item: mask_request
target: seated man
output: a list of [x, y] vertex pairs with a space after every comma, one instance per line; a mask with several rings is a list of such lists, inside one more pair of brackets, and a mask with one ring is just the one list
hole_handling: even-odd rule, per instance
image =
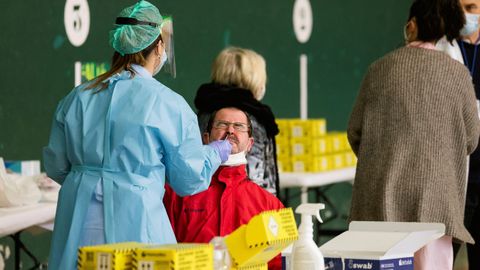
[[[165, 206], [178, 242], [187, 242], [208, 243], [213, 237], [228, 235], [240, 226], [247, 223], [254, 216], [266, 210], [274, 210], [283, 208], [282, 203], [273, 195], [260, 187], [249, 179], [246, 170], [247, 161], [245, 155], [251, 148], [253, 143], [251, 124], [246, 114], [241, 110], [234, 108], [223, 108], [212, 114], [207, 127], [207, 132], [203, 134], [203, 141], [205, 145], [211, 141], [228, 139], [232, 146], [232, 153], [229, 158], [215, 173], [207, 190], [194, 195], [183, 197], [176, 195], [170, 187], [166, 186], [166, 193], [164, 197]], [[281, 269], [281, 258], [278, 256], [269, 263], [269, 269]]]

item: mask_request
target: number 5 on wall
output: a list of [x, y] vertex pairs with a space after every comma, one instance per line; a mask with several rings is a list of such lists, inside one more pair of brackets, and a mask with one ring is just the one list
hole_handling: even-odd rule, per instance
[[90, 17], [89, 6], [87, 0], [67, 0], [65, 4], [64, 13], [64, 23], [67, 36], [71, 44], [77, 47], [81, 46], [85, 42], [87, 38], [89, 33], [90, 21]]

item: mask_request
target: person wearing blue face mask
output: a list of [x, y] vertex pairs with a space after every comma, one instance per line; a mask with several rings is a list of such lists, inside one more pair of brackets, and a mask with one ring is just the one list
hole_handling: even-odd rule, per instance
[[183, 98], [152, 77], [162, 69], [175, 76], [171, 19], [162, 17], [158, 9], [148, 1], [140, 1], [132, 6], [125, 8], [116, 19], [115, 28], [111, 31], [110, 42], [115, 51], [112, 61], [111, 69], [104, 74], [75, 88], [60, 102], [54, 115], [49, 143], [44, 149], [44, 164], [48, 176], [62, 185], [59, 196], [49, 261], [49, 269], [76, 270], [77, 251], [79, 246], [131, 241], [146, 243], [166, 244], [177, 243], [162, 200], [165, 192], [164, 187], [166, 181], [174, 191], [182, 196], [196, 194], [208, 188], [211, 178], [222, 162], [227, 161], [232, 147], [229, 141], [215, 141], [203, 146], [196, 116]]
[[[480, 41], [479, 39], [480, 15], [480, 0], [460, 0], [460, 3], [464, 11], [466, 21], [460, 32], [461, 38], [450, 42], [443, 38], [436, 43], [436, 48], [447, 53], [454, 59], [466, 65], [473, 74], [472, 70], [475, 71], [475, 67], [472, 65], [472, 61], [476, 59], [476, 48]], [[465, 59], [465, 56], [468, 52], [472, 51], [471, 59]]]
[[[437, 44], [437, 48], [448, 53], [451, 57], [464, 64], [468, 69], [472, 77], [474, 85], [477, 103], [480, 98], [480, 58], [479, 54], [480, 40], [479, 30], [480, 22], [480, 0], [460, 0], [460, 2], [465, 14], [466, 22], [460, 33], [462, 38], [455, 40], [450, 44], [444, 38]], [[468, 261], [470, 270], [476, 270], [480, 269], [480, 178], [480, 146], [470, 156], [467, 190], [465, 209], [465, 218], [464, 222], [466, 227], [470, 232], [476, 244], [467, 244]], [[460, 245], [454, 245], [454, 253], [456, 254]]]
[[480, 124], [471, 77], [466, 67], [434, 47], [444, 35], [448, 41], [458, 39], [465, 22], [464, 12], [458, 0], [413, 0], [406, 25], [407, 46], [394, 50], [370, 65], [362, 83], [350, 117], [347, 133], [349, 142], [358, 159], [352, 195], [350, 220], [401, 222], [432, 222], [445, 224], [445, 235], [429, 243], [414, 253], [414, 270], [453, 270], [453, 242], [475, 242], [463, 222], [465, 206], [465, 189], [467, 185], [467, 157], [476, 149], [480, 135]]

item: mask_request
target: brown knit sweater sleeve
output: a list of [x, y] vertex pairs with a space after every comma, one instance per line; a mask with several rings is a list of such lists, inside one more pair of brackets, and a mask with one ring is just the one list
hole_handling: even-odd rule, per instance
[[354, 153], [357, 155], [358, 153], [361, 137], [362, 128], [363, 122], [363, 114], [366, 102], [366, 96], [365, 92], [369, 87], [370, 81], [369, 77], [370, 72], [367, 72], [363, 80], [354, 105], [349, 121], [347, 130], [347, 134], [348, 140]]
[[467, 151], [470, 155], [477, 147], [479, 141], [480, 131], [480, 122], [476, 96], [475, 97], [474, 87], [472, 83], [470, 83], [471, 79], [469, 74], [466, 72], [462, 74], [465, 78], [461, 78], [459, 81], [465, 84], [461, 89], [464, 89], [463, 95], [465, 96], [466, 103], [463, 108], [463, 112], [466, 132], [467, 140]]

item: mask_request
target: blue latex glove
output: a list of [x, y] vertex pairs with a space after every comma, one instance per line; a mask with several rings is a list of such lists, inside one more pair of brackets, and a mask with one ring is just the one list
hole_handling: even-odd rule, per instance
[[216, 149], [220, 156], [220, 158], [223, 164], [226, 161], [231, 153], [232, 146], [228, 140], [218, 140], [210, 143], [209, 142], [209, 146], [214, 147], [212, 148]]

